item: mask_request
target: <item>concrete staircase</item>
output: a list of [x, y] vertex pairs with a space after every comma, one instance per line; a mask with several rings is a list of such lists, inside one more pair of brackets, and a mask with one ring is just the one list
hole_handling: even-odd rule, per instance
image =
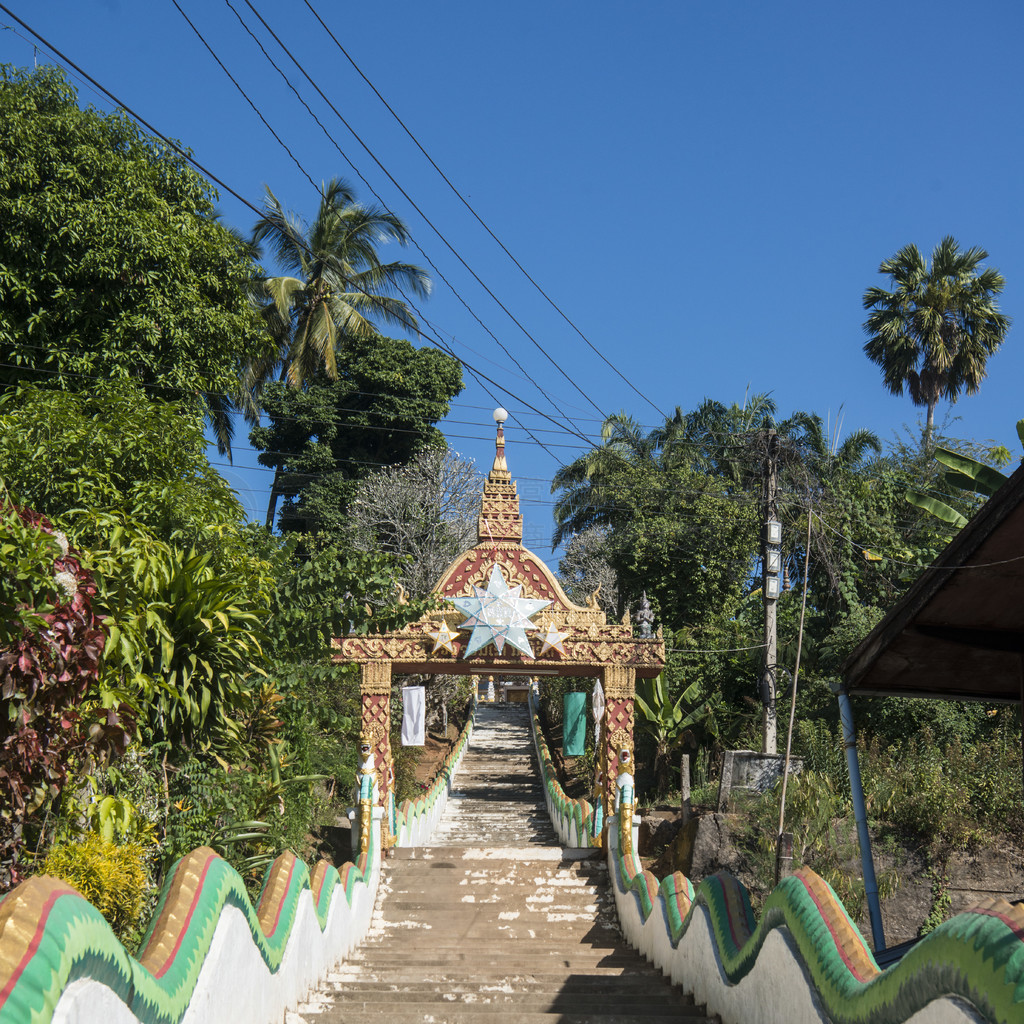
[[684, 1022], [708, 1018], [620, 939], [604, 859], [559, 847], [546, 813], [537, 773], [533, 770], [527, 711], [522, 705], [480, 705], [472, 740], [445, 814], [430, 848], [397, 850], [385, 863], [373, 923], [367, 939], [328, 981], [317, 996], [288, 1017], [289, 1024], [384, 1020], [397, 1024], [495, 1024], [500, 1019], [526, 1024], [617, 1024], [654, 1018]]
[[527, 706], [520, 704], [482, 704], [478, 707], [469, 749], [454, 781], [454, 788], [441, 821], [431, 840], [431, 846], [508, 847], [516, 848], [557, 847], [558, 840], [550, 821], [539, 774], [534, 770], [532, 744]]

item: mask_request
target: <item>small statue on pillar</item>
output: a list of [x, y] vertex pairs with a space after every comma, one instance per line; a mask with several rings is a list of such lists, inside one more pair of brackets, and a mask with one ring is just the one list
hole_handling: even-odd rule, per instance
[[620, 809], [624, 796], [628, 796], [632, 803], [634, 781], [632, 770], [632, 752], [628, 746], [623, 746], [618, 752], [618, 767], [616, 783], [617, 793], [616, 809]]
[[638, 627], [637, 634], [640, 639], [654, 639], [654, 633], [652, 628], [654, 620], [654, 614], [651, 608], [649, 600], [645, 591], [641, 594], [640, 606], [636, 618]]
[[369, 853], [372, 833], [372, 820], [373, 808], [378, 800], [379, 792], [376, 768], [374, 762], [373, 737], [365, 732], [360, 738], [360, 766], [357, 778], [359, 789], [360, 835], [359, 853]]

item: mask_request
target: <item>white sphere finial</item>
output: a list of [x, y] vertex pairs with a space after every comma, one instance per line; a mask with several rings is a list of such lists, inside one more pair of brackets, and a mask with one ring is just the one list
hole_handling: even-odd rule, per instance
[[508, 418], [509, 414], [504, 408], [499, 407], [493, 411], [493, 419], [500, 427]]

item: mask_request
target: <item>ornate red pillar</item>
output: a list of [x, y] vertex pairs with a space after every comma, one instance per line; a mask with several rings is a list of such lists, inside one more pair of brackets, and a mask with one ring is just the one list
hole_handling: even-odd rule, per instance
[[[361, 696], [361, 738], [371, 744], [377, 776], [380, 806], [389, 807], [389, 795], [393, 789], [393, 768], [390, 746], [390, 703], [392, 674], [390, 661], [376, 661], [363, 664], [361, 668], [360, 692]], [[390, 823], [386, 814], [382, 820], [382, 840], [386, 849], [391, 844]]]
[[[604, 669], [602, 682], [605, 700], [605, 709], [602, 727], [602, 764], [604, 768], [604, 814], [606, 823], [615, 810], [616, 792], [620, 753], [624, 748], [629, 750], [631, 762], [634, 748], [633, 739], [634, 703], [636, 672], [631, 666], [613, 665]], [[628, 770], [634, 771], [631, 763]]]

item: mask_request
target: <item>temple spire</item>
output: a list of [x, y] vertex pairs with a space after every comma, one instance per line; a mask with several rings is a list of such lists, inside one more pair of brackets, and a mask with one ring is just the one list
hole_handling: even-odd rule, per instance
[[521, 544], [522, 534], [522, 523], [516, 486], [512, 479], [505, 457], [505, 443], [503, 425], [509, 416], [505, 409], [497, 408], [493, 415], [497, 426], [495, 459], [484, 485], [478, 527], [478, 543], [506, 541]]
[[507, 483], [511, 482], [511, 475], [508, 468], [505, 456], [505, 445], [503, 425], [508, 417], [507, 411], [500, 407], [494, 411], [493, 417], [497, 425], [496, 444], [496, 452], [492, 468], [488, 477], [489, 481]]

